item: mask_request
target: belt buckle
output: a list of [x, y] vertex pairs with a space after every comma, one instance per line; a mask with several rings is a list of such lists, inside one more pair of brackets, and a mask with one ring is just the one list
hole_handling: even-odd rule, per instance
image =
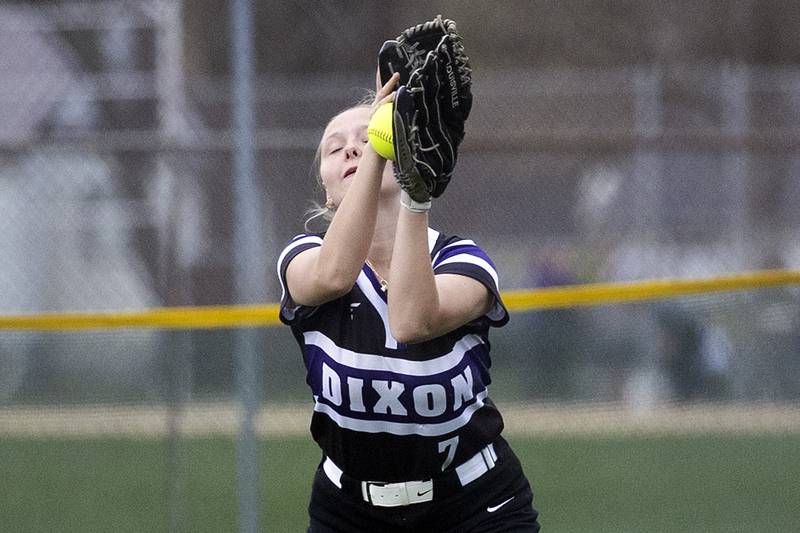
[[433, 480], [426, 480], [424, 481], [416, 481], [393, 483], [362, 482], [362, 492], [365, 500], [375, 506], [384, 507], [391, 507], [404, 506], [433, 500]]

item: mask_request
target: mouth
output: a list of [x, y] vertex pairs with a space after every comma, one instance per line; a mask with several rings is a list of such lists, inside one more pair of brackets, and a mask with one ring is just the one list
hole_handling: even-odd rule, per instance
[[345, 172], [342, 179], [345, 179], [353, 176], [357, 170], [357, 166], [355, 166], [348, 168]]

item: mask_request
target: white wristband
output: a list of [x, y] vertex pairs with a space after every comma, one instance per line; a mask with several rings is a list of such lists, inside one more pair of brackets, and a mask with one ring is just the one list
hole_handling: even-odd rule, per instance
[[402, 190], [400, 198], [400, 202], [402, 206], [412, 212], [419, 213], [424, 213], [429, 211], [431, 207], [431, 200], [424, 202], [418, 202], [411, 198], [406, 191]]

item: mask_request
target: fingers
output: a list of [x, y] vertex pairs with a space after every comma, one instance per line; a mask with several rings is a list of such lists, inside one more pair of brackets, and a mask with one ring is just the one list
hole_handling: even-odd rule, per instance
[[394, 73], [384, 86], [377, 91], [375, 99], [372, 105], [372, 114], [385, 103], [393, 101], [395, 96], [396, 88], [400, 77], [399, 73]]
[[[400, 73], [394, 73], [387, 82], [386, 84], [379, 88], [376, 92], [376, 101], [383, 100], [386, 96], [391, 94], [397, 87], [400, 77]], [[379, 84], [379, 77], [377, 81]]]
[[377, 107], [379, 107], [386, 103], [393, 101], [395, 96], [396, 92], [392, 92], [385, 97], [380, 100], [377, 104]]
[[374, 115], [377, 110], [384, 104], [393, 101], [395, 97], [396, 91], [391, 92], [391, 93], [380, 99], [375, 101], [372, 106], [370, 116]]

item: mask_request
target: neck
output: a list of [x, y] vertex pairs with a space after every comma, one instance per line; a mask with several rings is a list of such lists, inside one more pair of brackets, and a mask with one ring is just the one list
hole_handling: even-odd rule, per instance
[[379, 268], [384, 267], [387, 272], [391, 261], [392, 252], [394, 244], [395, 234], [400, 206], [397, 198], [394, 196], [387, 199], [382, 199], [379, 208], [375, 228], [371, 245], [368, 253], [368, 257], [373, 265]]

